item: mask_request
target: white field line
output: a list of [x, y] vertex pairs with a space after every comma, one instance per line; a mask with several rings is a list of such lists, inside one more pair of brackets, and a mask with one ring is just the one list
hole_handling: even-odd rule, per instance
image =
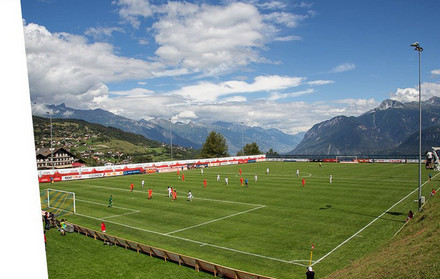
[[[193, 197], [193, 199], [203, 200], [215, 202], [224, 203], [236, 204], [249, 206], [258, 207], [265, 207], [265, 205], [256, 204], [240, 202], [224, 200], [222, 200], [203, 198]], [[101, 188], [120, 191], [129, 192], [129, 190], [117, 188], [102, 186], [101, 186], [90, 184], [86, 185], [82, 185], [81, 187]], [[134, 192], [146, 194], [148, 193], [144, 191], [134, 190], [132, 191]], [[164, 193], [168, 193], [166, 189], [164, 192]]]
[[[393, 238], [405, 227], [408, 222], [405, 222], [402, 226], [393, 236]], [[430, 199], [426, 200], [424, 204], [421, 207], [422, 209], [423, 207], [429, 200]], [[436, 191], [436, 193], [440, 190], [440, 186]], [[412, 215], [414, 216], [419, 212], [416, 212]], [[434, 177], [437, 176], [436, 174]]]
[[[289, 261], [277, 258], [262, 255], [248, 252], [231, 248], [208, 243], [190, 239], [176, 236], [170, 234], [176, 232], [164, 233], [158, 232], [150, 230], [127, 225], [113, 221], [107, 221], [107, 222], [137, 230], [144, 231], [150, 233], [173, 238], [197, 244], [201, 246], [208, 246], [220, 249], [234, 252], [247, 255], [280, 262], [284, 263], [293, 264], [305, 267], [308, 266], [297, 262], [298, 261], [308, 261], [306, 260], [299, 260]], [[241, 214], [265, 207], [265, 205], [259, 205], [247, 203], [237, 202], [224, 200], [220, 200], [200, 198], [193, 198], [196, 199], [210, 201], [215, 202], [228, 203], [245, 205], [250, 206], [256, 206], [256, 208], [253, 208], [244, 212], [239, 212], [232, 215], [237, 215]], [[128, 190], [88, 184], [87, 187], [93, 187], [110, 189], [115, 190], [127, 191]], [[76, 213], [76, 215], [101, 221], [104, 218], [99, 218], [81, 214]], [[213, 220], [197, 225], [193, 226], [193, 227], [202, 225], [209, 222], [220, 221], [218, 220]], [[218, 219], [225, 219], [233, 216], [226, 216]], [[188, 227], [183, 229], [189, 229]], [[132, 209], [126, 209], [129, 210], [134, 210]], [[140, 190], [136, 192], [141, 192]], [[93, 201], [89, 203], [94, 203]]]
[[[312, 266], [318, 263], [334, 252], [336, 250], [356, 236], [375, 222], [397, 205], [406, 199], [411, 195], [419, 189], [417, 188], [411, 192], [403, 198], [397, 202], [377, 217], [357, 232], [348, 238], [333, 249], [325, 255], [313, 263]], [[427, 181], [420, 186], [422, 187], [427, 183], [429, 182]], [[434, 177], [438, 175], [440, 173], [437, 173]]]
[[[115, 215], [109, 216], [101, 218], [101, 220], [105, 220], [109, 218], [111, 218], [128, 215], [131, 214], [138, 213], [141, 211], [132, 209], [122, 207], [114, 206], [114, 208], [117, 208], [129, 211], [131, 211], [126, 213]], [[89, 203], [105, 206], [107, 206], [101, 203], [97, 203], [95, 202], [78, 199], [76, 199], [77, 201]]]
[[[106, 222], [111, 223], [125, 227], [159, 235], [193, 243], [202, 246], [207, 246], [238, 253], [256, 257], [280, 262], [285, 263], [298, 265], [306, 267], [306, 265], [298, 263], [295, 261], [289, 261], [277, 258], [262, 255], [248, 252], [240, 250], [222, 246], [217, 245], [199, 241], [190, 239], [162, 233], [146, 229], [136, 227], [112, 221], [108, 221]], [[90, 216], [76, 213], [77, 215], [97, 220], [101, 220], [102, 219]], [[299, 261], [306, 261], [304, 260], [296, 260]]]
[[170, 232], [164, 234], [167, 235], [168, 235], [183, 231], [190, 229], [208, 224], [219, 221], [235, 216], [243, 214], [259, 209], [266, 207], [264, 206], [260, 206], [262, 207], [258, 207], [243, 211], [219, 218], [215, 219], [205, 222], [195, 225], [184, 228]]

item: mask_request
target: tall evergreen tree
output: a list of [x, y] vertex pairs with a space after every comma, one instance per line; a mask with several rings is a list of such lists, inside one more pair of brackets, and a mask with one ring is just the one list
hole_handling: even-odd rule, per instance
[[226, 157], [229, 156], [228, 151], [228, 146], [227, 146], [225, 137], [219, 133], [212, 131], [207, 137], [205, 142], [202, 147], [201, 153], [201, 157], [206, 158]]

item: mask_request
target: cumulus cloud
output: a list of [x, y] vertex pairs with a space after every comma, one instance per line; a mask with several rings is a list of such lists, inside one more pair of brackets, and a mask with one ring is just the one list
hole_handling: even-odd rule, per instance
[[114, 52], [112, 45], [105, 43], [88, 43], [86, 37], [65, 33], [52, 33], [42, 26], [31, 23], [24, 26], [29, 79], [32, 102], [57, 103], [63, 102], [80, 107], [101, 102], [109, 92], [105, 83], [121, 81], [131, 79], [141, 79], [150, 78], [164, 68], [158, 62], [150, 63], [142, 60], [118, 56]]
[[[419, 97], [419, 94], [418, 87], [413, 87], [415, 88], [399, 88], [394, 92], [390, 94], [390, 98], [401, 102], [407, 102], [418, 101]], [[434, 96], [440, 97], [440, 83], [435, 83], [425, 82], [421, 84], [421, 98], [423, 101], [428, 99]]]
[[172, 93], [194, 101], [198, 103], [214, 102], [215, 101], [222, 96], [240, 93], [245, 93], [266, 92], [299, 86], [303, 82], [304, 78], [300, 77], [286, 77], [274, 75], [272, 76], [259, 76], [255, 78], [253, 83], [249, 83], [242, 81], [238, 81], [234, 80], [222, 82], [217, 84], [204, 81], [194, 85], [182, 87], [182, 88]]
[[431, 74], [436, 75], [440, 75], [440, 69], [436, 70], [432, 70], [431, 73]]
[[154, 7], [150, 5], [149, 0], [116, 0], [118, 1], [113, 1], [113, 5], [114, 4], [120, 7], [118, 11], [119, 15], [122, 19], [126, 21], [130, 24], [135, 28], [139, 28], [141, 23], [140, 18], [147, 18], [153, 15], [153, 11]]

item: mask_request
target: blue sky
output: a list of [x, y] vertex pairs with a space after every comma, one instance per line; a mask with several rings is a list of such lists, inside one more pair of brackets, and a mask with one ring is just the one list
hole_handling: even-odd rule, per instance
[[338, 115], [357, 116], [377, 106], [384, 100], [390, 98], [404, 102], [418, 100], [418, 55], [409, 45], [417, 40], [424, 49], [422, 56], [422, 99], [440, 95], [440, 1], [341, 1], [257, 1], [162, 1], [128, 0], [101, 1], [21, 0], [31, 99], [34, 113], [44, 113], [46, 104], [64, 104], [79, 109], [101, 108], [132, 119], [170, 118], [174, 121], [214, 122], [218, 120], [278, 129], [291, 134], [306, 131], [317, 123]]

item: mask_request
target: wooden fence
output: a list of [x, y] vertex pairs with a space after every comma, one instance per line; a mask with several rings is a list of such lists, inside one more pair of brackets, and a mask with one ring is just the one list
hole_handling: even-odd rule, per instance
[[136, 251], [139, 253], [147, 254], [152, 257], [162, 258], [165, 262], [170, 261], [178, 264], [182, 266], [186, 266], [194, 268], [197, 272], [202, 271], [210, 273], [216, 277], [240, 279], [272, 279], [274, 278], [251, 273], [223, 266], [195, 258], [178, 254], [158, 248], [124, 239], [104, 233], [89, 229], [69, 222], [69, 225], [73, 226], [75, 232], [82, 234], [89, 237], [92, 237], [96, 240], [104, 241], [128, 249]]

